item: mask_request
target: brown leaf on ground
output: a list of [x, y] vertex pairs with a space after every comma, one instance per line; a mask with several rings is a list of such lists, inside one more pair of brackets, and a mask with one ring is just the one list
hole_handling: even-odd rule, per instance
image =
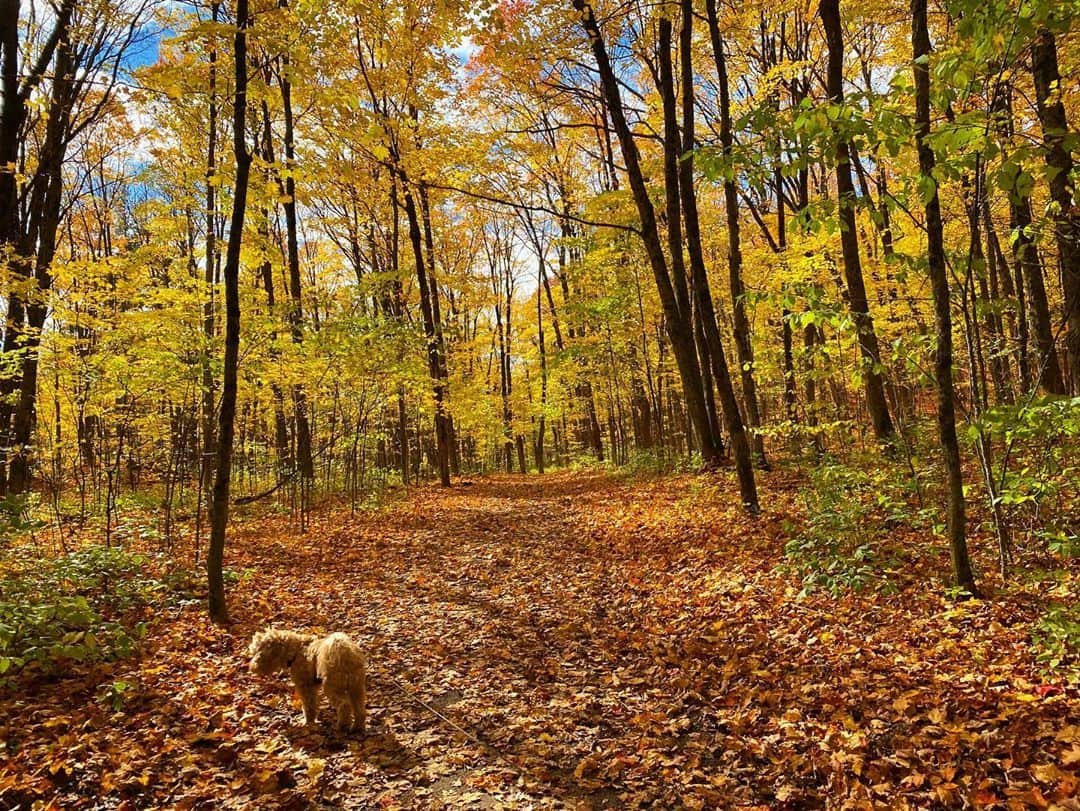
[[[1028, 645], [1035, 609], [1021, 588], [992, 601], [949, 604], [929, 579], [910, 572], [899, 593], [797, 598], [798, 585], [775, 569], [783, 557], [782, 521], [792, 513], [796, 482], [778, 473], [763, 478], [770, 493], [763, 516], [749, 518], [715, 477], [695, 477], [625, 484], [594, 473], [501, 477], [446, 491], [425, 487], [373, 514], [324, 509], [301, 536], [281, 517], [254, 519], [233, 528], [228, 554], [230, 568], [250, 573], [231, 588], [233, 628], [217, 629], [194, 604], [159, 612], [137, 659], [64, 680], [25, 685], [0, 707], [0, 803], [40, 807], [311, 808], [904, 808], [1076, 808], [1080, 703], [1068, 689], [1044, 690]], [[335, 735], [326, 707], [317, 730], [298, 726], [299, 710], [285, 679], [250, 676], [243, 653], [251, 632], [267, 625], [352, 633], [371, 653], [369, 734]], [[118, 712], [94, 698], [103, 680], [120, 678], [137, 685]]]

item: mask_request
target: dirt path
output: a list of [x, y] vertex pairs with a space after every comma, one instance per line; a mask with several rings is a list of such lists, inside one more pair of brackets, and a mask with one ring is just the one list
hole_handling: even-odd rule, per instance
[[[424, 489], [376, 513], [323, 512], [305, 537], [290, 533], [283, 519], [243, 522], [230, 540], [229, 566], [240, 574], [231, 591], [234, 625], [227, 633], [206, 623], [196, 604], [160, 616], [152, 655], [115, 666], [96, 680], [123, 678], [139, 684], [119, 713], [103, 708], [90, 687], [58, 707], [60, 684], [23, 697], [3, 721], [13, 760], [0, 770], [0, 799], [33, 795], [3, 793], [5, 776], [23, 775], [38, 797], [50, 790], [65, 806], [92, 795], [91, 807], [426, 808], [829, 807], [1035, 807], [1074, 795], [1080, 751], [1080, 708], [1075, 696], [1039, 680], [1026, 650], [1032, 614], [1021, 598], [953, 606], [914, 572], [899, 594], [797, 601], [792, 580], [777, 572], [795, 485], [778, 473], [767, 478], [767, 512], [755, 520], [741, 514], [729, 484], [702, 476], [624, 484], [599, 475], [579, 473], [527, 478], [497, 477], [447, 491]], [[364, 738], [298, 727], [299, 710], [283, 678], [257, 679], [246, 672], [243, 651], [251, 631], [269, 625], [317, 630], [348, 629], [372, 652], [370, 733]], [[35, 727], [35, 739], [15, 725], [24, 717]]]

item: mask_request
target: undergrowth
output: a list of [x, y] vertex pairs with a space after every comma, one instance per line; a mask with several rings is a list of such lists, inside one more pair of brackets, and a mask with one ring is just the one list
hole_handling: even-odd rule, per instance
[[145, 633], [144, 608], [160, 605], [162, 595], [170, 591], [170, 582], [150, 576], [147, 557], [119, 548], [94, 545], [53, 558], [39, 558], [22, 550], [10, 550], [0, 561], [0, 688], [24, 671], [34, 669], [47, 674], [62, 673], [74, 663], [110, 660], [129, 655]]
[[802, 596], [823, 588], [835, 597], [847, 590], [860, 592], [870, 588], [889, 591], [895, 588], [887, 573], [895, 564], [883, 543], [886, 529], [910, 519], [910, 510], [904, 494], [893, 483], [893, 471], [875, 473], [827, 459], [811, 471], [809, 484], [801, 493], [805, 517], [800, 528], [789, 524], [787, 528], [792, 536], [785, 546], [786, 562], [781, 569], [799, 576], [802, 581]]
[[632, 450], [628, 456], [626, 462], [613, 468], [616, 476], [626, 479], [635, 479], [652, 478], [685, 473], [699, 472], [702, 468], [702, 460], [698, 451], [690, 455], [670, 452], [666, 453], [653, 450]]

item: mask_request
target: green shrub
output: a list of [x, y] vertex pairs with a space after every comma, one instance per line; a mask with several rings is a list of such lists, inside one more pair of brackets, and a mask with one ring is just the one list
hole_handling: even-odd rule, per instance
[[44, 527], [45, 523], [31, 516], [37, 499], [36, 495], [9, 494], [0, 499], [0, 549], [14, 538], [27, 534]]
[[1048, 551], [1065, 559], [1080, 558], [1080, 536], [1066, 528], [1053, 525], [1035, 531], [1035, 536], [1045, 543]]
[[1069, 681], [1080, 681], [1080, 609], [1077, 605], [1052, 604], [1033, 632], [1033, 639], [1038, 660], [1051, 670], [1064, 675]]
[[1036, 530], [1045, 523], [1047, 515], [1068, 511], [1068, 507], [1079, 495], [1080, 470], [1077, 466], [1077, 441], [1080, 437], [1080, 397], [1072, 398], [1049, 395], [1018, 405], [1001, 405], [988, 410], [967, 432], [972, 439], [980, 430], [992, 436], [1005, 451], [997, 455], [996, 465], [1005, 467], [994, 470], [994, 477], [999, 480], [997, 499], [1015, 524], [1027, 521]]
[[629, 478], [648, 478], [681, 473], [692, 472], [701, 469], [702, 461], [699, 453], [695, 451], [691, 456], [677, 453], [665, 453], [647, 449], [636, 449], [631, 451], [625, 463], [618, 468], [618, 473]]
[[785, 547], [787, 562], [782, 568], [802, 577], [802, 596], [822, 588], [835, 596], [846, 590], [861, 591], [869, 587], [889, 589], [890, 585], [883, 575], [887, 562], [881, 555], [881, 528], [906, 516], [907, 505], [889, 490], [882, 487], [880, 477], [827, 459], [811, 473], [810, 485], [801, 494], [807, 516], [805, 523]]
[[110, 660], [130, 654], [136, 641], [145, 634], [145, 626], [132, 618], [136, 610], [148, 604], [166, 588], [163, 584], [146, 573], [146, 557], [117, 548], [91, 546], [54, 559], [16, 560], [10, 553], [0, 564], [4, 573], [0, 581], [0, 679], [10, 678], [24, 668], [32, 665], [47, 673], [56, 672], [72, 662]]

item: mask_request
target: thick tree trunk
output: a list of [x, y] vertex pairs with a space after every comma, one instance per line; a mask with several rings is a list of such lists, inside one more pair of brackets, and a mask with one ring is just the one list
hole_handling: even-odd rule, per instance
[[[861, 264], [855, 218], [856, 197], [852, 180], [848, 143], [841, 139], [836, 146], [835, 163], [842, 252], [849, 306], [855, 323], [858, 343], [863, 361], [862, 372], [868, 408], [875, 436], [880, 440], [890, 440], [894, 433], [894, 428], [888, 409], [881, 372], [880, 350], [872, 318], [869, 310]], [[818, 11], [824, 26], [828, 50], [827, 87], [831, 104], [844, 105], [843, 74], [844, 49], [839, 4], [839, 0], [822, 0]]]
[[[0, 249], [4, 254], [13, 281], [27, 279], [31, 271], [29, 248], [24, 244], [23, 225], [20, 218], [18, 169], [21, 137], [26, 114], [26, 103], [20, 87], [20, 44], [19, 40], [20, 0], [3, 0], [0, 4], [0, 38], [3, 103], [0, 107]], [[12, 444], [10, 433], [10, 421], [13, 408], [10, 402], [18, 382], [15, 376], [0, 377], [0, 494], [6, 494], [8, 449]], [[9, 359], [19, 344], [19, 339], [25, 328], [25, 307], [14, 285], [8, 295], [8, 304], [1, 356]]]
[[26, 247], [28, 257], [36, 239], [36, 255], [33, 262], [33, 287], [28, 297], [20, 303], [25, 309], [25, 331], [21, 338], [19, 390], [13, 417], [10, 443], [15, 448], [9, 463], [7, 492], [17, 494], [29, 491], [32, 482], [34, 433], [36, 424], [37, 386], [41, 337], [48, 311], [48, 300], [53, 281], [51, 270], [62, 213], [63, 168], [75, 98], [72, 84], [76, 63], [71, 44], [66, 37], [57, 45], [52, 88], [44, 141], [40, 153], [39, 187], [35, 191]]
[[240, 331], [239, 270], [250, 170], [252, 159], [245, 140], [245, 124], [247, 105], [247, 33], [250, 23], [247, 0], [237, 0], [236, 12], [237, 28], [234, 40], [235, 82], [233, 113], [233, 140], [236, 167], [229, 235], [223, 272], [225, 288], [225, 351], [221, 401], [218, 417], [218, 435], [211, 515], [211, 536], [207, 554], [207, 567], [210, 617], [219, 624], [229, 622], [223, 575], [223, 564], [228, 517], [236, 406]]
[[947, 530], [956, 584], [974, 597], [978, 593], [968, 553], [965, 531], [965, 506], [960, 455], [956, 429], [953, 383], [953, 344], [948, 275], [945, 259], [941, 213], [936, 181], [933, 176], [935, 157], [928, 140], [930, 133], [930, 74], [929, 67], [930, 43], [927, 26], [927, 0], [911, 0], [916, 114], [916, 139], [920, 172], [925, 183], [933, 184], [933, 191], [925, 206], [928, 241], [928, 260], [934, 303], [937, 344], [935, 356], [935, 373], [937, 385], [937, 414], [940, 439], [945, 466], [948, 502], [947, 511]]
[[[18, 388], [13, 414], [7, 401], [0, 413], [0, 426], [7, 428], [10, 413], [10, 431], [0, 438], [10, 451], [4, 493], [20, 494], [31, 489], [34, 433], [36, 422], [38, 365], [41, 336], [48, 310], [48, 298], [52, 285], [51, 265], [54, 258], [61, 215], [63, 183], [62, 168], [66, 153], [75, 95], [72, 84], [77, 64], [69, 32], [74, 3], [66, 2], [61, 8], [53, 32], [20, 87], [16, 77], [14, 98], [7, 96], [8, 79], [5, 74], [3, 137], [8, 138], [10, 125], [15, 127], [15, 151], [17, 155], [30, 92], [43, 75], [54, 52], [53, 76], [44, 141], [37, 157], [32, 198], [26, 212], [28, 221], [23, 224], [18, 215], [18, 187], [7, 188], [14, 175], [3, 171], [1, 199], [14, 198], [14, 211], [0, 214], [4, 230], [0, 237], [0, 248], [9, 247], [13, 256], [10, 265], [16, 278], [33, 279], [28, 290], [9, 292], [9, 323], [3, 349], [19, 351], [19, 376], [3, 384], [2, 393], [9, 398]], [[5, 29], [0, 38], [4, 45], [4, 71], [8, 69], [7, 59], [12, 39], [17, 46], [18, 3], [14, 3], [13, 33]], [[8, 23], [10, 8], [4, 8], [0, 21]], [[6, 117], [9, 97], [12, 114]], [[6, 143], [1, 150], [6, 154], [11, 148]]]
[[1062, 98], [1063, 88], [1058, 66], [1056, 41], [1053, 32], [1042, 27], [1036, 34], [1032, 49], [1032, 69], [1049, 175], [1049, 194], [1055, 204], [1053, 216], [1056, 242], [1058, 247], [1066, 325], [1066, 366], [1073, 394], [1080, 392], [1080, 206], [1074, 200], [1076, 191], [1072, 176], [1074, 163], [1065, 139], [1076, 135], [1069, 130]]

